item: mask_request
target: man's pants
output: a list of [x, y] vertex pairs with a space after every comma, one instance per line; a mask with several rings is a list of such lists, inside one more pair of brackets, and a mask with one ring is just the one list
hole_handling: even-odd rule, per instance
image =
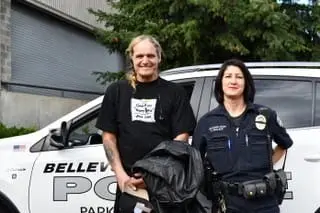
[[118, 213], [119, 211], [119, 200], [121, 193], [121, 191], [119, 187], [117, 186], [116, 192], [116, 196], [114, 206], [114, 213]]

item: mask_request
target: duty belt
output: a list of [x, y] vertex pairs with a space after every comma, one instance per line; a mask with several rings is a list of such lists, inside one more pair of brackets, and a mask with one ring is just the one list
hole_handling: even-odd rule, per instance
[[227, 194], [234, 195], [240, 195], [240, 197], [243, 193], [242, 192], [242, 187], [241, 183], [233, 183], [223, 182], [223, 192]]
[[246, 199], [254, 199], [260, 197], [264, 197], [269, 195], [274, 194], [274, 190], [273, 190], [268, 186], [267, 182], [261, 179], [257, 179], [259, 180], [244, 181], [246, 182], [238, 183], [233, 183], [223, 182], [224, 190], [226, 194], [242, 196]]

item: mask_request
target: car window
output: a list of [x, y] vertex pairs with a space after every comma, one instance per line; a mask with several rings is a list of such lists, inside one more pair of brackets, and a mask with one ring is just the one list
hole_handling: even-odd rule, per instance
[[98, 114], [94, 112], [94, 115], [87, 116], [71, 126], [71, 128], [68, 139], [69, 142], [76, 141], [80, 144], [83, 144], [89, 140], [89, 137], [92, 137], [90, 141], [90, 144], [98, 144], [102, 143], [101, 136], [101, 131], [95, 127], [97, 119]]
[[312, 82], [308, 81], [284, 80], [279, 80], [268, 79], [264, 80], [255, 80], [256, 94], [255, 99], [255, 103], [265, 105], [271, 108], [276, 111], [283, 123], [286, 128], [308, 127], [312, 125]]
[[215, 96], [214, 95], [214, 91], [213, 93], [215, 85], [215, 79], [212, 84], [212, 94], [211, 92], [212, 96], [211, 94], [210, 105], [210, 110], [214, 109], [215, 108], [219, 105], [217, 101], [216, 100]]
[[197, 78], [199, 79], [193, 79], [191, 82], [189, 78], [188, 81], [175, 81], [175, 83], [177, 83], [185, 89], [187, 96], [188, 99], [190, 103], [195, 116], [197, 117], [199, 106], [200, 99], [201, 95], [201, 91], [203, 79], [201, 78]]
[[317, 82], [316, 85], [316, 100], [315, 105], [316, 103], [315, 118], [315, 125], [318, 125], [316, 126], [320, 125], [320, 82]]
[[[255, 103], [267, 106], [271, 108], [276, 111], [283, 124], [287, 128], [292, 128], [305, 127], [312, 126], [312, 82], [308, 81], [286, 80], [262, 79], [254, 79], [256, 90]], [[210, 111], [218, 105], [217, 101], [215, 100], [214, 93], [212, 93], [210, 104]], [[320, 99], [319, 102], [319, 119], [318, 123], [320, 124]], [[319, 94], [320, 92], [320, 86], [319, 88]]]
[[184, 88], [187, 94], [188, 99], [190, 102], [190, 98], [191, 99], [194, 88], [195, 82], [193, 81], [191, 82], [178, 82], [178, 84]]

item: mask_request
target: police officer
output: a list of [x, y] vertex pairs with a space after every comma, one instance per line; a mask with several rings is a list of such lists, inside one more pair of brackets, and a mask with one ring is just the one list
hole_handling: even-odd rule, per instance
[[[279, 212], [278, 202], [276, 196], [270, 188], [263, 188], [263, 180], [264, 176], [273, 170], [273, 164], [279, 160], [293, 143], [282, 124], [275, 111], [265, 106], [254, 104], [255, 88], [252, 76], [243, 62], [236, 59], [229, 59], [223, 64], [217, 76], [214, 90], [215, 98], [220, 105], [203, 116], [198, 123], [193, 136], [192, 145], [200, 150], [202, 157], [207, 159], [214, 169], [221, 177], [226, 208], [228, 213], [275, 213]], [[276, 142], [277, 146], [272, 150], [272, 139]]]

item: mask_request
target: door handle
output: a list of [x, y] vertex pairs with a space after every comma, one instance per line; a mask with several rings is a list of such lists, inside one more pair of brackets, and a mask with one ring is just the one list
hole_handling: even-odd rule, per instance
[[304, 158], [306, 160], [304, 161], [313, 162], [320, 162], [320, 154], [313, 154], [315, 155], [311, 155]]

